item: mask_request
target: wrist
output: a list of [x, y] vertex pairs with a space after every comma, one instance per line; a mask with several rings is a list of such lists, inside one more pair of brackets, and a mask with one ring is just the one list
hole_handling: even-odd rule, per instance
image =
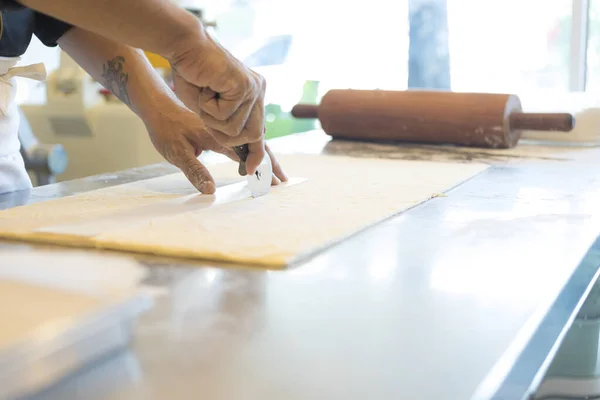
[[158, 54], [165, 58], [172, 64], [184, 54], [205, 44], [209, 39], [208, 34], [205, 30], [200, 20], [186, 10], [182, 10], [185, 16], [178, 19], [178, 29], [172, 31], [172, 33], [164, 42], [165, 44]]
[[166, 118], [181, 114], [182, 112], [189, 111], [180, 101], [171, 90], [167, 88], [168, 92], [160, 90], [153, 93], [149, 96], [147, 96], [144, 102], [140, 104], [135, 112], [145, 124], [147, 126], [153, 126], [157, 124], [161, 124]]

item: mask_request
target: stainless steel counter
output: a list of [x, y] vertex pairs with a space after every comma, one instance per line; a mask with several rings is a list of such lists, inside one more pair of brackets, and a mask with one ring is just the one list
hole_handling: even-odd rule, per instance
[[[448, 197], [436, 198], [348, 240], [291, 271], [266, 271], [145, 257], [138, 258], [152, 271], [146, 283], [157, 290], [156, 307], [141, 318], [131, 350], [95, 365], [42, 394], [35, 399], [246, 399], [274, 400], [317, 399], [522, 399], [537, 385], [564, 334], [598, 274], [597, 252], [600, 221], [600, 150], [522, 147], [511, 152], [417, 146], [401, 147], [330, 141], [319, 131], [272, 142], [275, 151], [341, 154], [400, 158], [491, 162], [491, 169], [449, 192]], [[0, 208], [39, 201], [174, 172], [174, 167], [158, 165], [33, 189], [32, 193], [0, 197]], [[39, 246], [3, 242], [0, 249], [18, 247], [35, 251]]]

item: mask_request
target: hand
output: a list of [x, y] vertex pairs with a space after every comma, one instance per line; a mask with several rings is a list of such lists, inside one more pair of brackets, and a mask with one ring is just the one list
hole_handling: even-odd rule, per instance
[[202, 29], [197, 36], [183, 41], [170, 60], [173, 71], [173, 78], [176, 94], [188, 108], [200, 115], [210, 133], [219, 144], [227, 147], [248, 144], [249, 154], [246, 162], [247, 172], [253, 174], [265, 155], [264, 135], [264, 99], [266, 83], [263, 77], [245, 66], [222, 47]]
[[[206, 130], [200, 117], [182, 106], [174, 104], [168, 107], [162, 107], [144, 121], [153, 144], [158, 151], [166, 160], [180, 169], [191, 183], [203, 194], [213, 194], [216, 189], [214, 180], [207, 168], [197, 159], [203, 151], [210, 150], [225, 155], [234, 161], [239, 162], [239, 158], [231, 148], [220, 145]], [[266, 145], [264, 150], [271, 159], [274, 175], [272, 179], [272, 185], [277, 185], [282, 181], [286, 181], [287, 177], [279, 164]]]

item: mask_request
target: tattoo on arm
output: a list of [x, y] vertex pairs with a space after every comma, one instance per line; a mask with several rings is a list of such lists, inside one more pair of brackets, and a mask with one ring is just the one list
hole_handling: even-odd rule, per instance
[[121, 56], [117, 56], [103, 65], [102, 79], [104, 80], [103, 85], [128, 106], [131, 106], [131, 104], [128, 92], [128, 82], [129, 74], [123, 71], [124, 68], [125, 58]]

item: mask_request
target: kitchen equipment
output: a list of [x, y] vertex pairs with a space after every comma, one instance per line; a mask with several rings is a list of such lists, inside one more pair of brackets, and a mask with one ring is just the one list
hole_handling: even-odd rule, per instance
[[523, 130], [521, 138], [521, 143], [575, 147], [589, 147], [600, 146], [600, 102], [593, 92], [554, 92], [536, 91], [519, 93], [523, 108], [527, 112], [568, 112], [573, 114], [577, 122], [572, 131], [567, 136], [562, 132]]
[[238, 173], [242, 176], [246, 176], [248, 184], [252, 197], [256, 198], [266, 194], [269, 192], [271, 186], [272, 176], [272, 167], [270, 158], [266, 153], [258, 168], [253, 175], [248, 175], [246, 169], [246, 162], [249, 152], [248, 144], [234, 147], [232, 148], [240, 158]]
[[332, 90], [326, 93], [319, 105], [297, 104], [292, 111], [292, 115], [297, 118], [318, 118], [324, 131], [335, 138], [366, 140], [383, 140], [407, 142], [446, 144], [488, 148], [511, 148], [517, 144], [521, 135], [521, 130], [533, 130], [569, 132], [574, 127], [574, 117], [568, 113], [523, 113], [520, 100], [515, 94], [465, 93], [415, 90], [403, 91], [363, 90], [350, 90]]
[[35, 176], [35, 185], [40, 186], [50, 184], [55, 182], [56, 176], [64, 172], [68, 162], [68, 158], [64, 148], [61, 144], [52, 144], [40, 143], [36, 136], [34, 135], [25, 115], [19, 107], [20, 121], [18, 133], [21, 146], [21, 151], [27, 171], [31, 174]]

